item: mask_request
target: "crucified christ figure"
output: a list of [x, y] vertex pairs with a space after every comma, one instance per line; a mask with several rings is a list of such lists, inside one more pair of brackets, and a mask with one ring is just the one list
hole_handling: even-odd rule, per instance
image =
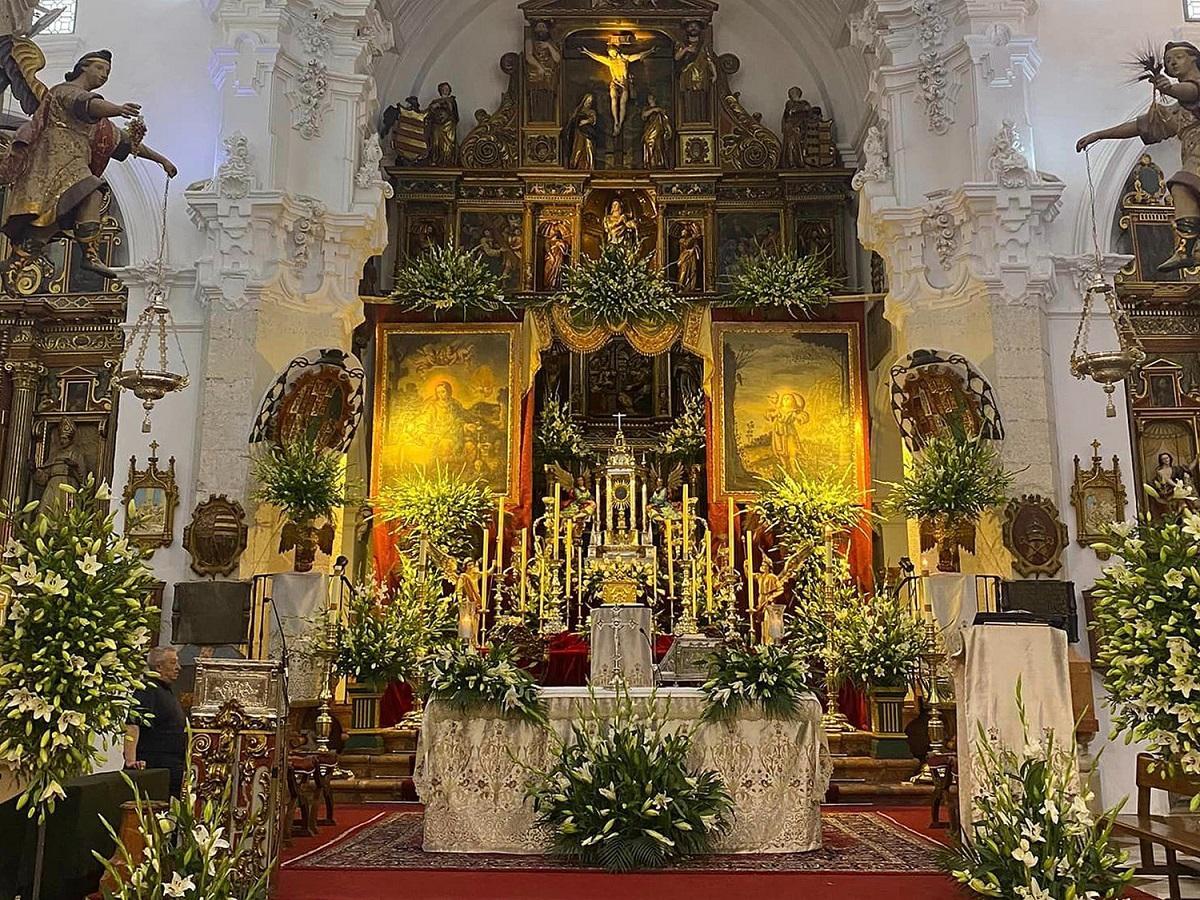
[[610, 44], [607, 49], [607, 55], [600, 55], [586, 48], [581, 49], [583, 53], [606, 67], [610, 75], [610, 98], [613, 121], [613, 136], [618, 135], [622, 132], [626, 115], [631, 84], [629, 65], [652, 54], [652, 49], [637, 53], [623, 54], [615, 44]]

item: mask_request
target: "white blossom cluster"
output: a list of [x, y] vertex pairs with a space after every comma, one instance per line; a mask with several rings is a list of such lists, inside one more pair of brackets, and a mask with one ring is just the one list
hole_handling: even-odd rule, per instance
[[426, 683], [431, 696], [461, 708], [492, 706], [503, 712], [536, 723], [545, 723], [545, 710], [536, 684], [527, 672], [517, 666], [506, 649], [497, 645], [487, 654], [476, 653], [461, 647], [444, 647], [426, 661]]

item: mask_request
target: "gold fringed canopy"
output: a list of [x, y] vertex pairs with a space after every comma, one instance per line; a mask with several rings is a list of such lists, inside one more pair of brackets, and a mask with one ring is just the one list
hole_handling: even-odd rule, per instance
[[525, 361], [525, 392], [531, 388], [541, 364], [541, 354], [549, 350], [557, 339], [574, 352], [591, 353], [600, 349], [616, 336], [624, 336], [636, 351], [646, 356], [655, 356], [667, 351], [679, 341], [685, 350], [703, 359], [703, 385], [705, 393], [711, 396], [714, 372], [711, 310], [707, 304], [687, 304], [678, 319], [649, 322], [627, 321], [616, 324], [582, 320], [559, 303], [552, 306], [526, 310], [522, 333], [522, 357]]

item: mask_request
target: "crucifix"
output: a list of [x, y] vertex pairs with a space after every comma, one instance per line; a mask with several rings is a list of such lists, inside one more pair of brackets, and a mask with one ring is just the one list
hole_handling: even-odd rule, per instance
[[618, 432], [622, 432], [622, 419], [628, 416], [628, 414], [622, 413], [617, 413], [613, 416], [617, 421], [617, 428]]
[[631, 87], [630, 65], [652, 54], [653, 48], [638, 53], [626, 54], [621, 51], [618, 44], [610, 42], [606, 54], [598, 54], [585, 47], [581, 49], [585, 55], [602, 65], [608, 70], [609, 77], [610, 103], [613, 122], [612, 132], [614, 136], [621, 134], [625, 121]]

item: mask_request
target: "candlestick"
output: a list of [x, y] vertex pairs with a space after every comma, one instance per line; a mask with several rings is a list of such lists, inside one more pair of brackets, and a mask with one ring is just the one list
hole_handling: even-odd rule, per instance
[[520, 570], [519, 574], [520, 586], [520, 596], [519, 605], [520, 611], [523, 615], [527, 610], [528, 555], [527, 538], [528, 540], [528, 529], [522, 528], [520, 534]]
[[561, 503], [561, 483], [556, 482], [554, 489], [553, 524], [553, 544], [552, 554], [554, 561], [559, 558], [560, 521]]
[[824, 554], [824, 564], [825, 570], [824, 585], [827, 592], [831, 589], [833, 582], [833, 573], [834, 533], [832, 527], [826, 526], [824, 534], [825, 541]]
[[573, 542], [573, 520], [568, 519], [566, 526], [565, 558], [566, 562], [566, 573], [564, 595], [566, 599], [567, 607], [567, 614], [569, 618], [569, 599], [571, 594], [572, 582]]
[[582, 626], [583, 622], [582, 615], [582, 611], [584, 592], [584, 564], [583, 549], [582, 542], [578, 550], [577, 598], [577, 613], [576, 617], [578, 626]]
[[712, 531], [706, 531], [705, 538], [706, 607], [707, 613], [711, 616], [715, 611], [713, 577]]
[[747, 587], [748, 613], [753, 617], [754, 607], [754, 580], [753, 557], [753, 536], [748, 531], [745, 537], [746, 552], [745, 564]]
[[504, 544], [505, 514], [506, 498], [502, 496], [498, 501], [497, 536], [496, 561], [498, 572], [502, 569], [503, 563]]
[[728, 494], [727, 499], [728, 545], [731, 551], [730, 555], [732, 563], [734, 543], [736, 534], [736, 514], [734, 498]]
[[689, 527], [689, 485], [685, 483], [683, 486], [682, 505], [682, 557], [686, 560], [690, 555], [690, 547], [692, 536], [691, 530]]
[[673, 576], [674, 572], [673, 549], [673, 534], [672, 523], [669, 518], [665, 523], [666, 531], [667, 560], [668, 576], [668, 598], [673, 600], [674, 594], [674, 587]]
[[648, 530], [649, 525], [648, 512], [647, 485], [644, 479], [641, 486], [641, 526], [640, 530], [644, 533]]
[[539, 579], [539, 602], [538, 611], [539, 623], [545, 620], [545, 600], [547, 572], [545, 548], [543, 547], [539, 555], [540, 576]]
[[489, 563], [489, 542], [486, 538], [486, 530], [485, 532], [483, 546], [481, 575], [481, 604], [482, 612], [486, 614], [488, 606], [488, 594], [487, 587]]

